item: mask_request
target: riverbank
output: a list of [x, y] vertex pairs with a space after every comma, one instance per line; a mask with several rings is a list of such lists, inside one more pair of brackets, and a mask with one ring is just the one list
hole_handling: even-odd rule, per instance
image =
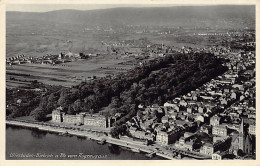
[[45, 124], [37, 123], [38, 124], [33, 123], [16, 121], [9, 120], [5, 122], [7, 123], [5, 124], [11, 125], [25, 127], [30, 128], [34, 128], [39, 130], [58, 133], [61, 135], [74, 135], [76, 136], [88, 138], [93, 140], [100, 141], [104, 140], [108, 143], [113, 144], [120, 146], [125, 147], [133, 151], [134, 152], [144, 152], [150, 154], [154, 154], [163, 158], [173, 160], [177, 160], [172, 152], [173, 151], [168, 150], [164, 147], [157, 145], [150, 145], [148, 146], [141, 143], [137, 141], [124, 140], [120, 139], [116, 139], [106, 135], [107, 134], [103, 134], [91, 131], [80, 131], [75, 128], [70, 128], [70, 129], [58, 127], [59, 126], [49, 126]]
[[[101, 145], [97, 141], [90, 139], [82, 137], [71, 135], [61, 135], [53, 132], [49, 132], [31, 128], [17, 126], [11, 125], [6, 125], [6, 146], [5, 159], [8, 160], [84, 160], [149, 160], [166, 160], [163, 158], [155, 155], [153, 158], [147, 158], [146, 153], [136, 153], [127, 148], [108, 143]], [[24, 157], [20, 155], [29, 155], [34, 155], [31, 157]]]
[[63, 134], [68, 134], [77, 136], [86, 137], [94, 140], [101, 141], [103, 137], [97, 134], [95, 134], [89, 131], [79, 131], [75, 129], [67, 129], [59, 127], [50, 126], [44, 125], [39, 124], [31, 123], [16, 121], [6, 121], [6, 124], [11, 125], [19, 126], [24, 127], [39, 129], [39, 130], [53, 132]]

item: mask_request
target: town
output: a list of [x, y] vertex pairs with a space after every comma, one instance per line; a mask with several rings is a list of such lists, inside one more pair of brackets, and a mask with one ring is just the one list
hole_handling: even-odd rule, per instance
[[[189, 93], [164, 104], [163, 106], [154, 105], [146, 107], [139, 106], [140, 114], [132, 118], [127, 124], [130, 136], [141, 139], [146, 139], [156, 143], [194, 153], [195, 154], [212, 156], [212, 159], [223, 159], [230, 154], [237, 156], [241, 156], [245, 154], [249, 156], [255, 153], [255, 93], [254, 89], [255, 85], [254, 69], [255, 61], [255, 54], [251, 52], [247, 53], [229, 55], [230, 61], [226, 65], [230, 68], [224, 75], [212, 80], [203, 86]], [[149, 116], [155, 112], [155, 116]]]
[[[130, 120], [126, 122], [127, 134], [118, 138], [122, 140], [132, 142], [140, 142], [146, 145], [151, 145], [155, 144], [172, 149], [173, 152], [178, 150], [180, 155], [177, 153], [166, 153], [167, 156], [180, 158], [184, 154], [199, 158], [204, 158], [221, 159], [239, 157], [253, 157], [255, 154], [255, 120], [256, 116], [255, 107], [255, 51], [234, 51], [230, 48], [223, 47], [215, 47], [200, 49], [195, 49], [183, 47], [180, 49], [175, 49], [178, 53], [207, 52], [213, 53], [217, 58], [223, 58], [229, 60], [224, 64], [228, 69], [228, 71], [200, 87], [182, 96], [179, 96], [161, 105], [155, 104], [149, 106], [139, 105], [137, 115]], [[101, 128], [112, 128], [114, 122], [122, 116], [120, 115], [109, 117], [98, 114], [89, 114], [84, 112], [74, 115], [65, 114], [62, 110], [64, 108], [60, 107], [52, 111], [52, 121], [58, 124], [71, 124], [79, 126], [92, 126]], [[162, 55], [169, 51], [170, 48], [166, 49], [159, 45]], [[56, 59], [64, 59], [62, 52]], [[250, 43], [251, 47], [255, 43]]]
[[[184, 153], [190, 153], [195, 156], [221, 160], [229, 157], [233, 155], [237, 157], [247, 157], [254, 156], [255, 152], [255, 120], [256, 116], [255, 107], [255, 53], [251, 51], [247, 52], [231, 52], [228, 56], [223, 53], [219, 55], [219, 53], [215, 56], [223, 57], [230, 60], [225, 64], [229, 70], [222, 75], [212, 80], [201, 87], [185, 95], [176, 98], [171, 101], [167, 102], [162, 106], [156, 105], [147, 106], [141, 105], [138, 106], [138, 114], [126, 123], [128, 130], [127, 136], [122, 136], [119, 138], [130, 142], [134, 140], [136, 142], [140, 141], [147, 145], [156, 144], [178, 150]], [[91, 125], [105, 128], [110, 127], [111, 120], [101, 115], [87, 115], [83, 113], [76, 115], [67, 115], [61, 112], [62, 107], [52, 111], [52, 121], [63, 123], [69, 123], [81, 125]]]
[[[106, 25], [82, 25], [74, 28], [80, 33], [79, 38], [86, 36], [88, 42], [73, 39], [73, 34], [68, 33], [62, 42], [57, 40], [49, 49], [43, 45], [33, 53], [29, 51], [7, 56], [6, 61], [7, 76], [6, 85], [6, 125], [32, 128], [38, 131], [45, 131], [56, 134], [60, 137], [76, 136], [84, 141], [94, 140], [101, 145], [116, 145], [117, 148], [111, 150], [115, 155], [118, 148], [136, 153], [144, 152], [146, 157], [150, 159], [158, 157], [173, 160], [184, 159], [211, 160], [251, 160], [256, 159], [256, 51], [255, 30], [249, 27], [251, 23], [245, 24], [249, 26], [233, 28], [228, 27], [233, 23], [232, 19], [224, 19], [212, 27], [195, 25], [191, 26], [152, 25], [154, 26], [124, 24], [116, 26]], [[30, 36], [44, 35], [39, 32], [31, 31]], [[57, 33], [52, 29], [50, 33]], [[84, 154], [80, 152], [76, 154]]]

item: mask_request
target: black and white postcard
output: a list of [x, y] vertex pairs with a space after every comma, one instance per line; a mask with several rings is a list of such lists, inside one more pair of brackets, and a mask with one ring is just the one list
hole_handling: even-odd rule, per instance
[[4, 148], [1, 157], [5, 166], [31, 161], [49, 164], [66, 160], [65, 164], [84, 164], [93, 162], [110, 163], [116, 160], [134, 160], [139, 164], [175, 164], [190, 164], [198, 162], [202, 164], [232, 160], [251, 165], [257, 165], [256, 109], [257, 105], [256, 94], [256, 34], [258, 5], [255, 1], [248, 1], [219, 3], [212, 1], [174, 3], [173, 1], [113, 1], [109, 2], [99, 1], [54, 1], [39, 2], [33, 1], [1, 1], [4, 15], [1, 19], [3, 39], [1, 59], [3, 66], [1, 109], [3, 122], [2, 139]]

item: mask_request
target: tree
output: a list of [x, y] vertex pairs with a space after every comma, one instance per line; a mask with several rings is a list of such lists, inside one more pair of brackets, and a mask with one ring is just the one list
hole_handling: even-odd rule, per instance
[[68, 105], [72, 103], [70, 99], [69, 98], [70, 93], [68, 89], [62, 89], [61, 91], [60, 98], [58, 100], [58, 105], [62, 106], [64, 108], [68, 108]]
[[244, 154], [242, 150], [240, 149], [238, 149], [237, 154], [237, 155], [241, 157], [245, 155]]
[[137, 111], [137, 115], [141, 120], [143, 118], [143, 114], [141, 110], [139, 110]]
[[154, 109], [151, 114], [152, 119], [153, 118], [158, 116], [158, 111]]
[[110, 133], [112, 134], [110, 135], [114, 138], [118, 138], [119, 140], [119, 131], [117, 126], [116, 126], [112, 128]]
[[121, 105], [119, 98], [116, 96], [114, 98], [113, 96], [110, 104], [111, 109], [112, 108], [116, 108], [115, 109], [120, 107]]
[[79, 99], [77, 99], [73, 104], [73, 108], [77, 114], [78, 113], [80, 112], [85, 109], [83, 107], [83, 102]]
[[56, 93], [51, 93], [48, 98], [46, 108], [47, 110], [51, 111], [56, 108], [57, 108], [57, 102], [59, 98], [57, 98], [59, 97], [54, 94]]
[[127, 127], [124, 125], [117, 125], [111, 129], [111, 133], [110, 131], [112, 137], [115, 138], [119, 138], [120, 135], [125, 135], [126, 133]]
[[47, 116], [46, 110], [42, 109], [44, 108], [38, 107], [33, 111], [32, 110], [31, 114], [35, 119], [35, 120], [39, 121], [43, 121], [46, 120], [46, 114]]
[[67, 113], [71, 115], [75, 115], [76, 113], [76, 112], [71, 104], [70, 106], [69, 104]]

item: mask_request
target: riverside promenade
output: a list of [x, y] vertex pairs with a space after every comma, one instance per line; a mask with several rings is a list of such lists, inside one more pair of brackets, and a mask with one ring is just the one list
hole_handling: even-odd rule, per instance
[[53, 125], [49, 125], [44, 123], [34, 123], [24, 122], [13, 120], [10, 120], [6, 121], [6, 124], [11, 125], [24, 127], [33, 128], [40, 130], [58, 133], [66, 135], [66, 134], [89, 138], [90, 139], [98, 141], [106, 140], [106, 142], [124, 147], [126, 147], [135, 152], [155, 153], [158, 156], [171, 160], [177, 160], [174, 156], [173, 151], [166, 149], [166, 147], [161, 146], [154, 144], [156, 145], [150, 145], [148, 146], [138, 141], [126, 140], [113, 138], [104, 134], [99, 133], [88, 130], [87, 131], [83, 130], [78, 130], [75, 128], [66, 128]]

